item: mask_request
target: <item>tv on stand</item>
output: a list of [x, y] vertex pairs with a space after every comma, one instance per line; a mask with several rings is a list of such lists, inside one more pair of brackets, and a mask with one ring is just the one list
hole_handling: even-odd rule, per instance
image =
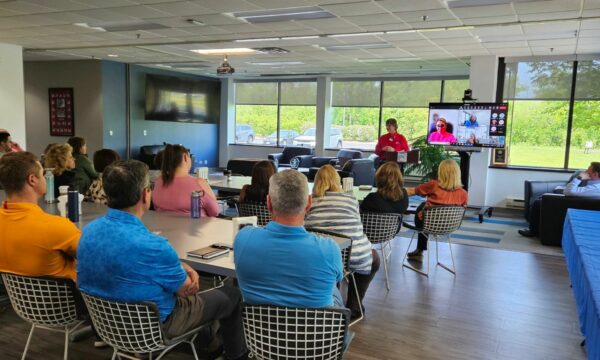
[[427, 139], [428, 144], [450, 146], [454, 147], [475, 148], [480, 147], [501, 148], [505, 146], [507, 123], [508, 103], [430, 103], [429, 108]]

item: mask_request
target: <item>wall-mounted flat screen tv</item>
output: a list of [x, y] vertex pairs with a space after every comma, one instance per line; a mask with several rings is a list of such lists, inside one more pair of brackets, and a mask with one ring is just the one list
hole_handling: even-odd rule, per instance
[[505, 146], [508, 107], [508, 103], [430, 103], [429, 109], [428, 136], [427, 140], [429, 144], [448, 145], [470, 147], [492, 147], [501, 148]]
[[217, 123], [220, 115], [220, 81], [216, 81], [170, 76], [147, 74], [146, 78], [145, 97], [145, 120], [152, 120], [182, 122], [209, 123]]

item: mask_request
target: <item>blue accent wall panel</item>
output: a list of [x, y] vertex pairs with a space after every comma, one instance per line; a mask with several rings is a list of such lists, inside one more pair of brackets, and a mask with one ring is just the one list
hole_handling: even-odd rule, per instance
[[126, 114], [127, 110], [126, 103], [126, 64], [109, 61], [102, 61], [102, 101], [103, 123], [103, 148], [113, 149], [120, 155], [122, 159], [126, 159], [127, 126], [126, 121]]

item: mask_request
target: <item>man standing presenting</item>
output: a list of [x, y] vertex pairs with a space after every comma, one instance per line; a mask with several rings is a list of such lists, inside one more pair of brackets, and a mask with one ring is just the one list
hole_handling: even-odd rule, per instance
[[38, 200], [46, 193], [46, 184], [42, 167], [31, 152], [6, 153], [0, 160], [0, 181], [6, 193], [6, 198], [0, 209], [0, 237], [2, 244], [2, 249], [0, 253], [0, 272], [6, 272], [30, 276], [52, 276], [68, 278], [76, 281], [75, 260], [75, 255], [80, 235], [79, 229], [66, 218], [47, 214], [37, 205]]
[[168, 338], [180, 335], [203, 324], [220, 321], [220, 331], [227, 359], [246, 359], [246, 354], [241, 317], [241, 297], [238, 289], [227, 286], [198, 294], [199, 284], [198, 274], [186, 264], [180, 261], [175, 251], [166, 239], [153, 233], [142, 223], [141, 218], [150, 205], [151, 193], [148, 166], [138, 160], [116, 161], [103, 171], [103, 184], [109, 209], [106, 215], [98, 218], [86, 226], [83, 232], [77, 254], [78, 258], [79, 289], [89, 294], [103, 298], [125, 302], [150, 301], [156, 304]]
[[343, 302], [335, 284], [343, 279], [343, 268], [340, 248], [333, 240], [317, 236], [306, 231], [303, 226], [306, 212], [310, 209], [312, 201], [309, 194], [306, 176], [297, 171], [290, 170], [277, 173], [270, 178], [267, 204], [273, 220], [264, 228], [246, 227], [240, 230], [234, 242], [234, 257], [237, 278], [245, 301], [251, 304], [266, 304], [279, 306], [320, 308], [334, 305], [343, 307]]

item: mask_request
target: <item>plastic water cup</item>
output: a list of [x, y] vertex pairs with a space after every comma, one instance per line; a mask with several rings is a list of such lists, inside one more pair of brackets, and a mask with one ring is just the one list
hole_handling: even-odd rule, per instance
[[352, 192], [353, 190], [353, 180], [355, 180], [351, 177], [347, 177], [342, 179], [342, 186], [344, 191], [347, 192]]

